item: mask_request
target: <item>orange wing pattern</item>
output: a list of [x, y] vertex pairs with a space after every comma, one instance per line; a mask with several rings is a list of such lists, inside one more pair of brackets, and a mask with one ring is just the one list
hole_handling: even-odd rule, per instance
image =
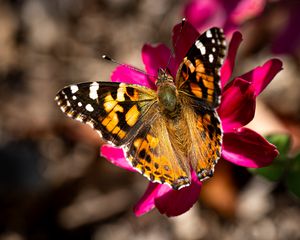
[[159, 114], [157, 114], [155, 118], [150, 125], [145, 126], [138, 134], [128, 147], [128, 159], [136, 169], [153, 182], [165, 183], [169, 185], [174, 189], [179, 189], [190, 184], [190, 168], [182, 165], [178, 159], [173, 143], [170, 139], [166, 124]]
[[112, 143], [117, 146], [123, 145], [135, 136], [142, 125], [147, 122], [147, 113], [156, 100], [156, 92], [148, 88], [137, 85], [130, 85], [122, 83], [104, 82], [96, 82], [92, 83], [84, 83], [76, 85], [72, 85], [64, 88], [56, 95], [56, 100], [62, 111], [66, 113], [69, 116], [81, 122], [89, 124], [98, 131], [105, 140]]
[[211, 28], [201, 35], [190, 49], [179, 68], [176, 78], [176, 85], [180, 93], [187, 95], [194, 100], [192, 104], [196, 106], [201, 105], [203, 108], [210, 109], [216, 108], [219, 104], [221, 91], [220, 86], [220, 70], [225, 54], [225, 39], [222, 31], [218, 28]]
[[200, 136], [200, 141], [198, 144], [201, 153], [198, 157], [195, 162], [192, 162], [194, 168], [196, 172], [199, 179], [202, 180], [212, 176], [214, 172], [214, 168], [221, 155], [222, 137], [222, 133], [220, 121], [217, 115], [214, 111], [210, 111], [202, 112], [198, 111], [196, 122], [197, 129]]

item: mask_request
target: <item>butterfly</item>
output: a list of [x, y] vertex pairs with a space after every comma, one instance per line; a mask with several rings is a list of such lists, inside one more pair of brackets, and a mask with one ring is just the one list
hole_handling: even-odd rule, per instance
[[211, 28], [198, 37], [185, 56], [178, 69], [176, 77], [172, 77], [165, 69], [159, 69], [156, 83], [157, 91], [137, 84], [128, 84], [120, 82], [90, 82], [67, 86], [58, 92], [55, 99], [61, 110], [68, 116], [93, 127], [108, 144], [123, 148], [125, 155], [131, 166], [151, 181], [169, 185], [176, 190], [191, 184], [192, 170], [196, 173], [199, 180], [207, 179], [213, 175], [215, 166], [221, 154], [222, 138], [221, 124], [216, 110], [220, 103], [220, 70], [225, 54], [225, 39], [222, 29], [216, 28]]

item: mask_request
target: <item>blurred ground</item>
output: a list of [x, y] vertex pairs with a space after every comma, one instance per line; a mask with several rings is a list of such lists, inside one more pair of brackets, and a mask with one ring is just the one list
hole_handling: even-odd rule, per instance
[[[300, 208], [299, 199], [287, 193], [284, 187], [252, 176], [244, 169], [225, 163], [218, 164], [215, 178], [205, 184], [198, 204], [183, 216], [169, 219], [161, 215], [155, 210], [139, 219], [134, 216], [132, 207], [142, 194], [148, 183], [138, 174], [129, 173], [112, 165], [99, 157], [100, 140], [93, 130], [67, 118], [60, 112], [53, 99], [57, 91], [65, 85], [84, 81], [109, 80], [114, 64], [101, 61], [101, 55], [105, 53], [114, 58], [141, 68], [140, 51], [145, 42], [163, 42], [169, 45], [172, 26], [180, 21], [183, 2], [168, 0], [155, 1], [121, 0], [51, 0], [15, 0], [11, 1], [1, 0], [0, 5], [0, 190], [0, 240], [91, 239], [95, 240], [108, 239], [247, 239], [300, 239]], [[293, 134], [294, 150], [300, 146], [300, 110], [299, 51], [291, 55], [282, 55], [285, 70], [279, 74], [259, 101], [255, 121], [250, 125], [261, 133], [280, 132], [289, 132]], [[261, 64], [271, 55], [268, 49], [269, 32], [275, 32], [282, 22], [278, 16], [284, 15], [276, 4], [270, 4], [262, 16], [249, 22], [243, 27], [244, 43], [239, 58], [237, 73]]]

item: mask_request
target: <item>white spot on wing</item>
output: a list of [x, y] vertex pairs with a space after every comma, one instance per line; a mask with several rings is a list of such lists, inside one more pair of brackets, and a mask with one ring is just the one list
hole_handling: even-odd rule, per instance
[[74, 94], [72, 97], [73, 100], [76, 100], [77, 98]]
[[211, 38], [212, 36], [212, 34], [210, 30], [207, 30], [206, 35], [207, 38]]
[[212, 51], [215, 52], [216, 50], [215, 46], [214, 48], [213, 46]]
[[62, 112], [66, 112], [66, 107], [65, 106], [61, 106], [60, 108]]
[[202, 42], [198, 40], [195, 42], [195, 46], [200, 50], [202, 55], [205, 55], [206, 51], [206, 49]]
[[119, 86], [117, 93], [117, 101], [125, 101], [125, 99], [124, 95], [125, 89], [126, 87], [124, 83], [120, 83]]
[[101, 139], [102, 137], [102, 133], [100, 131], [96, 131], [100, 137]]
[[87, 104], [85, 107], [86, 110], [90, 112], [93, 112], [94, 110], [94, 109], [91, 104]]
[[71, 85], [70, 88], [72, 94], [76, 93], [79, 89], [77, 85]]
[[92, 121], [87, 121], [86, 124], [93, 128], [94, 128], [94, 125]]
[[78, 115], [78, 117], [77, 115], [75, 119], [78, 121], [83, 122], [83, 120], [81, 116], [82, 115]]
[[209, 54], [209, 62], [212, 63], [214, 59], [213, 55], [211, 54]]
[[224, 62], [224, 59], [222, 58], [220, 58], [220, 62], [222, 66]]
[[82, 107], [82, 103], [80, 102], [77, 103], [79, 107]]
[[98, 96], [97, 92], [99, 88], [99, 84], [97, 82], [93, 82], [90, 86], [89, 91], [90, 89], [89, 96], [90, 98], [94, 100], [98, 98]]
[[211, 40], [213, 44], [215, 43], [215, 39], [213, 39]]

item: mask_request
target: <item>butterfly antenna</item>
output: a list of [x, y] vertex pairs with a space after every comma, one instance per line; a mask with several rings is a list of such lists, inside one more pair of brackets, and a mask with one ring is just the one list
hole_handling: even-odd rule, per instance
[[149, 74], [142, 70], [132, 66], [122, 63], [121, 63], [110, 57], [106, 55], [102, 55], [102, 59], [112, 62], [118, 65], [123, 66], [129, 69], [134, 71], [139, 72], [147, 76], [154, 78], [157, 78], [154, 76]]
[[181, 22], [181, 25], [179, 33], [175, 41], [173, 48], [171, 48], [171, 53], [166, 66], [166, 68], [167, 70], [170, 63], [171, 59], [174, 54], [174, 50], [176, 47], [180, 38], [184, 25], [186, 21], [186, 18], [183, 18]]

